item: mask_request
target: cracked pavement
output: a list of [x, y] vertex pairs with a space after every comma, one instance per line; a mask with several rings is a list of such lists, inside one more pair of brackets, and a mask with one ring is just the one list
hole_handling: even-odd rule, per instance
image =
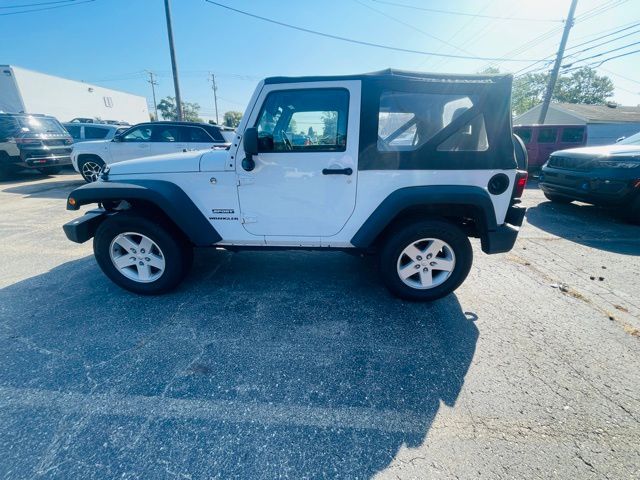
[[456, 294], [431, 304], [406, 303], [391, 297], [377, 278], [374, 261], [338, 253], [197, 251], [193, 272], [177, 291], [159, 298], [138, 297], [118, 289], [97, 269], [89, 244], [77, 245], [67, 241], [60, 226], [78, 214], [64, 210], [67, 192], [83, 183], [72, 172], [47, 178], [27, 173], [0, 184], [0, 242], [4, 253], [0, 273], [0, 479], [135, 479], [266, 478], [613, 479], [640, 478], [640, 227], [625, 224], [606, 211], [585, 205], [552, 205], [533, 185], [525, 192], [528, 217], [513, 252], [487, 257], [474, 242], [475, 266]]

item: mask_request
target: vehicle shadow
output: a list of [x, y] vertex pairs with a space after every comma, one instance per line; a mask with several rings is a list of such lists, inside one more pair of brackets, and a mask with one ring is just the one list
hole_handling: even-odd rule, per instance
[[[57, 175], [53, 176], [56, 180], [52, 181], [48, 180], [53, 177], [27, 171], [14, 173], [10, 178], [0, 182], [1, 191], [5, 193], [10, 193], [36, 198], [43, 198], [66, 199], [69, 193], [74, 189], [85, 184], [84, 180], [75, 172], [71, 171], [64, 171]], [[4, 188], [8, 184], [12, 186]], [[21, 182], [19, 185], [15, 184]]]
[[608, 209], [580, 203], [560, 204], [547, 201], [527, 209], [526, 217], [528, 222], [540, 229], [552, 234], [592, 248], [628, 255], [640, 255], [640, 227], [627, 223], [621, 219], [619, 213]]
[[[30, 476], [53, 464], [59, 478], [112, 478], [130, 475], [140, 478], [164, 478], [170, 471], [187, 478], [368, 478], [387, 467], [400, 449], [421, 446], [441, 405], [454, 406], [475, 351], [478, 334], [474, 313], [464, 313], [454, 294], [431, 304], [407, 303], [391, 297], [381, 285], [370, 262], [342, 254], [300, 252], [236, 253], [212, 250], [197, 252], [194, 270], [180, 290], [161, 297], [140, 297], [121, 291], [105, 279], [89, 256], [0, 290], [1, 355], [5, 366], [0, 372], [0, 390], [16, 401], [0, 410], [0, 455], [4, 460], [0, 469]], [[31, 400], [35, 393], [42, 400], [37, 409]]]

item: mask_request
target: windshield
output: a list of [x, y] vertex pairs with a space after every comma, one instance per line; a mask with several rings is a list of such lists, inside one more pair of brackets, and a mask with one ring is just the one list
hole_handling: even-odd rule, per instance
[[618, 142], [618, 144], [619, 144], [640, 145], [640, 132], [637, 133]]
[[58, 121], [53, 118], [41, 117], [26, 116], [24, 117], [17, 117], [21, 133], [30, 133], [45, 134], [49, 133], [62, 134], [68, 133], [66, 131]]

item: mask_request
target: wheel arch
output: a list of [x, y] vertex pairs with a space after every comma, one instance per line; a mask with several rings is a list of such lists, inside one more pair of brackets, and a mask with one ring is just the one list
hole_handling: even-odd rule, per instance
[[484, 250], [488, 232], [496, 230], [497, 226], [493, 204], [489, 195], [484, 189], [474, 186], [421, 186], [398, 189], [385, 198], [358, 230], [351, 240], [352, 245], [358, 248], [365, 249], [375, 248], [388, 235], [400, 225], [430, 218], [438, 218], [459, 225], [468, 236], [481, 238]]
[[185, 192], [178, 186], [168, 181], [154, 180], [130, 180], [119, 182], [98, 182], [87, 184], [72, 191], [69, 195], [67, 201], [67, 210], [78, 210], [81, 205], [119, 201], [126, 201], [131, 205], [131, 209], [148, 216], [167, 220], [173, 225], [193, 244], [197, 246], [207, 246], [222, 240], [219, 234]]

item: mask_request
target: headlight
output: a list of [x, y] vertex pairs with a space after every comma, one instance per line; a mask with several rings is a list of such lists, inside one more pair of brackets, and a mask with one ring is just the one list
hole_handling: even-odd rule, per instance
[[597, 163], [598, 167], [605, 168], [636, 168], [640, 167], [640, 161], [622, 161], [608, 160], [606, 161], [598, 161]]

